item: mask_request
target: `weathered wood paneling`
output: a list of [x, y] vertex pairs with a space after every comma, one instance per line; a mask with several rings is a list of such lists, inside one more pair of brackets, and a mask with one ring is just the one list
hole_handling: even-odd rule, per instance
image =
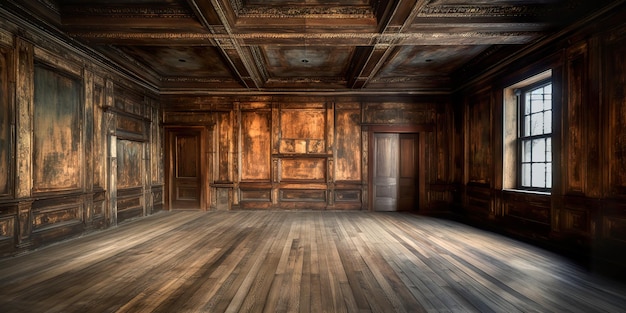
[[604, 81], [607, 104], [610, 108], [609, 121], [609, 146], [610, 152], [609, 156], [610, 166], [609, 174], [610, 178], [610, 194], [616, 196], [626, 196], [626, 92], [624, 92], [624, 86], [626, 86], [626, 57], [626, 37], [622, 27], [621, 32], [617, 31], [610, 37], [609, 37], [605, 46], [605, 67], [606, 75]]
[[282, 158], [280, 164], [280, 181], [309, 181], [324, 182], [326, 181], [327, 167], [327, 158]]
[[335, 164], [335, 181], [361, 181], [361, 137], [360, 114], [360, 107], [357, 103], [354, 109], [337, 109], [335, 113], [336, 118], [335, 125], [335, 130], [336, 134], [335, 141], [336, 145]]
[[141, 142], [126, 140], [118, 140], [116, 149], [117, 153], [117, 185], [119, 189], [141, 186], [142, 184], [142, 149], [143, 145]]
[[[365, 102], [363, 105], [363, 120], [365, 124], [388, 124], [411, 125], [434, 125], [435, 121], [435, 111], [432, 104], [419, 102], [413, 103], [409, 100], [406, 102], [388, 102], [381, 100], [384, 102]], [[412, 105], [407, 105], [409, 103]]]
[[13, 142], [11, 136], [11, 126], [12, 122], [11, 118], [12, 114], [12, 110], [10, 110], [10, 105], [11, 101], [9, 87], [9, 56], [8, 49], [0, 46], [0, 197], [10, 194], [10, 178], [12, 173], [11, 169], [12, 167], [10, 155]]
[[216, 170], [216, 181], [221, 182], [232, 182], [233, 154], [233, 138], [234, 134], [233, 123], [233, 112], [217, 112], [217, 138], [216, 138], [218, 150], [217, 151], [217, 158], [218, 164]]
[[80, 126], [83, 122], [82, 116], [80, 83], [76, 79], [56, 72], [43, 66], [35, 66], [33, 130], [33, 190], [37, 192], [60, 190], [74, 190], [82, 187], [82, 130]]
[[243, 111], [241, 114], [242, 139], [241, 146], [241, 181], [265, 181], [269, 182], [271, 177], [271, 134], [270, 130], [271, 124], [271, 111], [263, 110], [265, 111]]
[[281, 109], [280, 120], [280, 153], [294, 153], [298, 154], [319, 153], [325, 153], [326, 131], [326, 117], [325, 110], [321, 109], [310, 109], [302, 108], [300, 109]]
[[468, 178], [470, 182], [485, 184], [490, 184], [492, 172], [491, 167], [493, 164], [491, 143], [491, 121], [491, 97], [490, 90], [485, 90], [471, 97], [468, 103], [469, 124], [467, 136], [468, 144]]
[[586, 132], [586, 126], [583, 119], [586, 111], [587, 95], [588, 90], [587, 85], [588, 59], [586, 42], [573, 47], [568, 51], [566, 72], [567, 78], [567, 100], [564, 106], [564, 128], [568, 130], [563, 143], [563, 152], [566, 157], [564, 164], [564, 172], [566, 176], [562, 183], [565, 193], [577, 193], [581, 194], [585, 192], [586, 162], [585, 148], [587, 147]]

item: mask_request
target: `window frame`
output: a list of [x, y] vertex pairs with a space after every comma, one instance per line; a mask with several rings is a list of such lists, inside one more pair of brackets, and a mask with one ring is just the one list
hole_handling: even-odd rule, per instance
[[[551, 77], [515, 89], [517, 101], [517, 123], [518, 127], [516, 142], [516, 169], [518, 174], [516, 180], [516, 189], [520, 190], [540, 192], [551, 192], [552, 186], [552, 177], [550, 177], [550, 187], [536, 187], [523, 185], [524, 179], [523, 164], [530, 164], [531, 168], [530, 172], [531, 176], [530, 178], [532, 186], [532, 164], [538, 164], [542, 163], [551, 168], [546, 170], [546, 178], [543, 185], [547, 185], [547, 175], [552, 175], [553, 163], [553, 155], [550, 156], [550, 161], [536, 161], [532, 161], [534, 155], [530, 155], [531, 161], [527, 162], [524, 161], [524, 143], [535, 140], [546, 139], [550, 139], [550, 147], [549, 154], [553, 153], [554, 113], [553, 81]], [[551, 84], [550, 101], [550, 109], [539, 111], [544, 112], [550, 111], [551, 125], [549, 133], [545, 133], [533, 135], [524, 135], [526, 118], [531, 115], [525, 114], [526, 102], [526, 94], [538, 89], [546, 87]]]

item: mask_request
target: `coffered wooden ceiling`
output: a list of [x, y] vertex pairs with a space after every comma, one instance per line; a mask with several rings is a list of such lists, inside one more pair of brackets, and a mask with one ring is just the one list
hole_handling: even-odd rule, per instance
[[459, 78], [492, 65], [504, 57], [576, 20], [604, 1], [521, 0], [29, 0], [11, 2], [25, 10], [35, 12], [67, 34], [98, 50], [165, 93], [224, 91], [242, 92], [279, 91], [403, 91], [430, 93], [446, 93], [453, 89]]

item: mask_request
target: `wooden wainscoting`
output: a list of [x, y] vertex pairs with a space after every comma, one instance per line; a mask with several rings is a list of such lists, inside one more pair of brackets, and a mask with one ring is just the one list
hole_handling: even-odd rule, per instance
[[626, 285], [595, 277], [565, 259], [527, 244], [450, 221], [404, 213], [348, 212], [341, 211], [176, 211], [164, 212], [24, 255], [0, 261], [0, 312], [331, 312], [620, 312], [626, 305]]

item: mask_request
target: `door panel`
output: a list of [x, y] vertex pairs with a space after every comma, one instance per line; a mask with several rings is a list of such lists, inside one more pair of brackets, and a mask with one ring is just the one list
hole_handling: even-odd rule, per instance
[[418, 158], [419, 134], [374, 133], [373, 136], [373, 194], [373, 207], [375, 211], [387, 211], [410, 210], [417, 208], [418, 196]]
[[398, 210], [402, 211], [407, 210], [414, 210], [417, 206], [417, 201], [418, 197], [417, 186], [418, 174], [417, 176], [418, 162], [418, 134], [400, 134], [400, 142], [399, 175]]
[[200, 150], [200, 133], [192, 131], [182, 131], [178, 132], [173, 132], [170, 137], [173, 157], [172, 163], [173, 169], [171, 184], [171, 193], [170, 197], [171, 201], [171, 209], [200, 209], [201, 189]]
[[379, 211], [395, 211], [397, 208], [398, 164], [399, 160], [398, 155], [398, 134], [386, 133], [374, 133], [374, 143], [373, 186], [373, 200], [374, 210]]

